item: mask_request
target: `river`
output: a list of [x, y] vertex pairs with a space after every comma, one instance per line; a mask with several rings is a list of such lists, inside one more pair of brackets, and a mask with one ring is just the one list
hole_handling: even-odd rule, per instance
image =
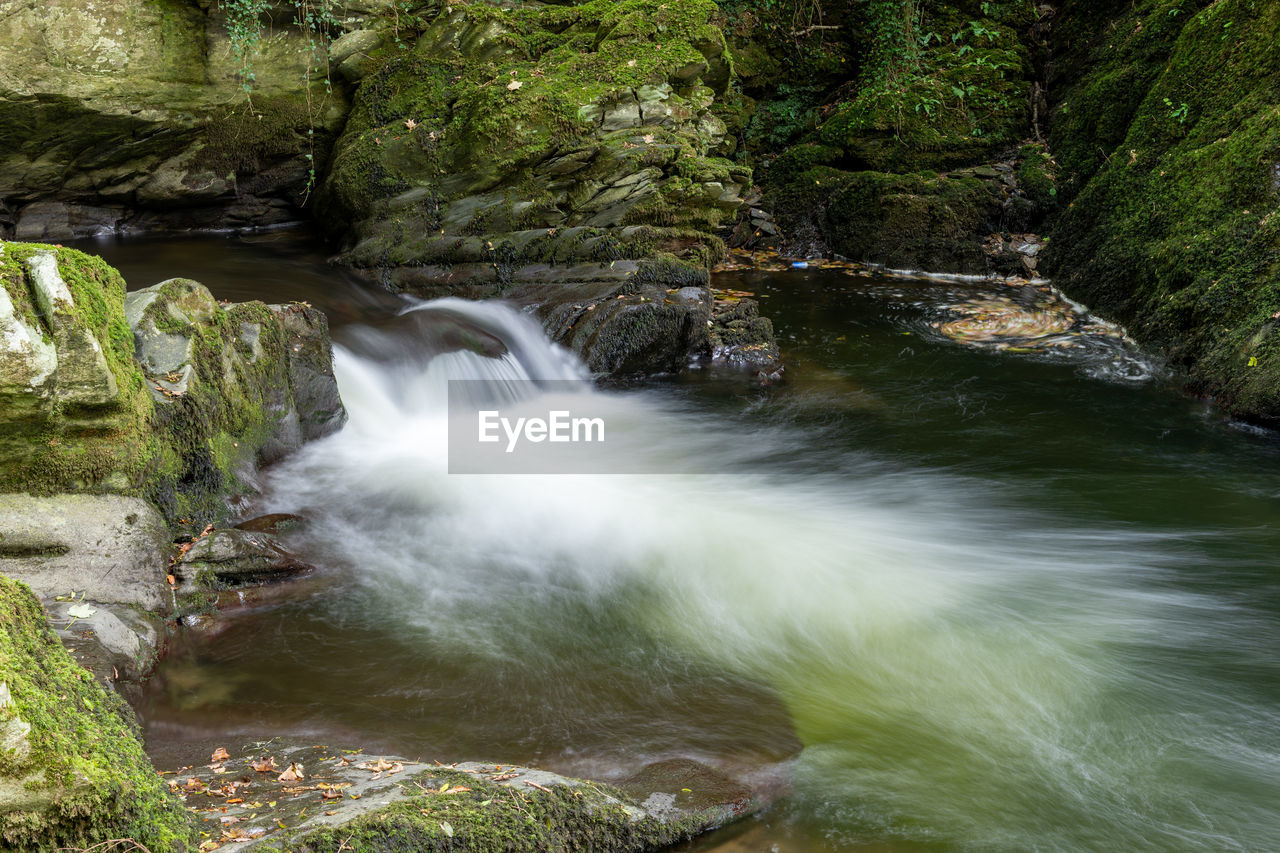
[[[323, 571], [292, 600], [231, 618], [221, 633], [180, 643], [153, 681], [145, 716], [148, 748], [160, 764], [190, 761], [216, 739], [230, 747], [267, 733], [432, 759], [525, 762], [572, 774], [616, 780], [659, 758], [693, 756], [744, 780], [789, 779], [789, 791], [763, 815], [689, 845], [696, 851], [1280, 850], [1280, 442], [1181, 394], [1160, 363], [1114, 335], [1084, 336], [1079, 346], [1005, 352], [957, 342], [938, 332], [949, 305], [1007, 295], [1003, 285], [809, 270], [721, 273], [712, 285], [755, 294], [779, 331], [787, 380], [769, 387], [709, 370], [629, 388], [602, 389], [632, 439], [650, 448], [664, 475], [449, 476], [436, 403], [444, 379], [491, 375], [494, 360], [461, 351], [439, 356], [415, 319], [438, 310], [370, 293], [324, 265], [321, 248], [288, 231], [251, 237], [85, 244], [121, 269], [133, 289], [179, 274], [202, 280], [221, 298], [305, 299], [331, 313], [348, 427], [264, 474], [262, 511], [300, 511], [311, 523], [289, 543]], [[475, 304], [455, 308], [521, 345], [501, 368], [506, 376], [573, 377], [581, 370], [512, 310]]]

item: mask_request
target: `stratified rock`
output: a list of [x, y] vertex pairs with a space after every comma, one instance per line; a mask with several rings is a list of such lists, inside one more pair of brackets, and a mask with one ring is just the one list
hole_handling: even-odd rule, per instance
[[149, 503], [139, 498], [110, 495], [63, 495], [39, 498], [23, 494], [0, 494], [0, 572], [28, 583], [42, 596], [75, 595], [100, 602], [136, 605], [149, 610], [162, 610], [168, 603], [164, 568], [172, 544], [164, 521]]
[[[347, 108], [341, 90], [326, 88], [323, 73], [307, 73], [312, 58], [309, 36], [279, 15], [252, 51], [253, 104], [245, 97], [221, 4], [75, 0], [53, 4], [19, 0], [5, 4], [0, 20], [0, 195], [16, 209], [14, 232], [0, 234], [27, 240], [56, 241], [135, 229], [253, 226], [298, 219], [313, 162], [323, 159]], [[338, 27], [361, 25], [336, 4], [329, 5]]]
[[340, 259], [381, 284], [429, 295], [502, 296], [537, 308], [551, 335], [578, 350], [596, 371], [618, 374], [672, 370], [707, 350], [706, 310], [666, 295], [688, 285], [705, 286], [705, 272], [725, 251], [715, 229], [732, 218], [751, 179], [750, 170], [725, 158], [734, 144], [717, 112], [729, 90], [731, 63], [712, 0], [592, 0], [586, 3], [503, 7], [482, 3], [443, 6], [410, 51], [366, 50], [380, 62], [362, 78], [349, 120], [316, 201], [320, 220], [345, 249]]
[[39, 603], [23, 585], [0, 575], [0, 741], [6, 748], [0, 758], [0, 849], [30, 851], [89, 848], [126, 837], [154, 851], [194, 852], [197, 842], [187, 814], [154, 771], [143, 750], [131, 712], [119, 697], [104, 691], [89, 672], [78, 665], [48, 629]]

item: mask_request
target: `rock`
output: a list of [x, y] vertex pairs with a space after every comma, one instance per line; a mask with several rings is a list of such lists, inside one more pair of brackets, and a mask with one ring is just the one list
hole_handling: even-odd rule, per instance
[[[160, 617], [132, 606], [84, 599], [58, 601], [54, 596], [45, 596], [42, 601], [49, 615], [50, 627], [78, 663], [93, 674], [104, 686], [121, 694], [131, 706], [140, 707], [143, 699], [142, 683], [154, 670], [167, 634], [164, 622]], [[92, 613], [86, 617], [83, 609], [76, 609], [77, 617], [68, 612], [86, 605]]]
[[306, 524], [306, 519], [298, 515], [287, 513], [273, 513], [246, 520], [235, 525], [235, 529], [253, 532], [261, 532], [275, 534], [287, 532], [301, 527]]
[[[4, 196], [20, 205], [15, 231], [19, 239], [58, 241], [132, 229], [256, 226], [298, 218], [313, 157], [321, 160], [343, 120], [346, 106], [340, 86], [327, 91], [323, 73], [307, 74], [311, 56], [309, 35], [280, 20], [258, 44], [252, 60], [254, 108], [249, 110], [221, 8], [214, 4], [157, 5], [146, 0], [127, 0], [106, 4], [73, 0], [52, 7], [26, 0], [8, 4], [0, 25], [0, 182]], [[249, 204], [260, 213], [254, 222], [237, 221], [234, 208]]]
[[280, 580], [311, 570], [311, 566], [303, 562], [284, 549], [275, 537], [268, 533], [234, 529], [213, 530], [197, 539], [172, 569], [179, 582], [179, 592], [190, 592], [219, 589]]
[[59, 400], [69, 405], [104, 406], [118, 399], [119, 391], [115, 378], [106, 360], [103, 349], [93, 331], [80, 322], [72, 296], [60, 273], [56, 255], [51, 251], [38, 251], [26, 259], [36, 305], [44, 321], [52, 327], [54, 342], [58, 357], [57, 378]]
[[78, 239], [117, 233], [121, 221], [125, 216], [122, 208], [63, 203], [55, 201], [42, 201], [29, 204], [21, 209], [14, 230], [14, 239], [34, 241], [53, 241]]
[[[392, 849], [409, 853], [442, 849], [532, 851], [579, 849], [657, 851], [759, 810], [765, 799], [694, 761], [667, 762], [635, 776], [626, 790], [526, 767], [469, 762], [443, 767], [384, 756], [334, 755], [324, 747], [285, 747], [268, 756], [235, 755], [221, 763], [221, 775], [201, 766], [183, 774], [198, 779], [193, 791], [222, 785], [228, 778], [248, 780], [244, 798], [258, 804], [251, 808], [245, 802], [225, 807], [239, 836], [237, 850], [285, 850]], [[254, 771], [251, 761], [273, 758], [275, 768], [269, 772]], [[290, 768], [303, 773], [300, 782], [280, 782], [277, 777]], [[315, 793], [291, 798], [285, 789], [301, 786]], [[323, 799], [324, 790], [334, 790], [342, 796]], [[674, 781], [691, 790], [670, 789]]]
[[345, 424], [347, 416], [340, 397], [333, 369], [333, 355], [327, 319], [323, 312], [307, 305], [295, 304], [270, 306], [274, 315], [280, 319], [283, 328], [294, 404], [300, 425], [302, 442], [324, 437], [338, 430]]
[[0, 846], [10, 850], [52, 850], [60, 848], [86, 848], [110, 839], [128, 838], [155, 851], [194, 851], [197, 841], [187, 813], [154, 771], [143, 750], [131, 712], [119, 697], [105, 691], [88, 672], [78, 665], [48, 629], [40, 604], [22, 584], [0, 575], [0, 725], [0, 740], [13, 749], [0, 764]]
[[[574, 304], [603, 295], [613, 276], [587, 277], [584, 267], [658, 261], [671, 279], [642, 283], [664, 291], [686, 285], [687, 266], [705, 272], [725, 251], [715, 229], [734, 218], [751, 170], [722, 157], [727, 128], [716, 112], [729, 95], [730, 62], [716, 4], [710, 1], [593, 0], [574, 4], [445, 7], [418, 36], [414, 51], [385, 58], [382, 66], [362, 79], [352, 115], [316, 199], [317, 216], [344, 249], [338, 259], [375, 281], [403, 289], [480, 296], [490, 287], [538, 309], [565, 336]], [[604, 311], [619, 334], [572, 333], [594, 367], [630, 373], [644, 365], [678, 366], [705, 345], [705, 329], [691, 334], [684, 310], [668, 310], [661, 296], [648, 305], [637, 298]], [[500, 55], [506, 77], [496, 85], [487, 65]], [[651, 298], [640, 286], [615, 290], [612, 296]], [[623, 347], [624, 327], [636, 344]], [[551, 281], [572, 285], [555, 293]]]
[[771, 321], [759, 315], [758, 302], [746, 298], [715, 306], [709, 333], [713, 361], [725, 365], [750, 368], [767, 375], [775, 372], [780, 368], [781, 360]]
[[0, 494], [0, 573], [27, 582], [41, 597], [75, 594], [97, 602], [132, 605], [160, 612], [169, 604], [164, 569], [172, 544], [163, 520], [151, 505], [142, 499], [113, 495], [65, 495], [38, 497], [22, 494]]

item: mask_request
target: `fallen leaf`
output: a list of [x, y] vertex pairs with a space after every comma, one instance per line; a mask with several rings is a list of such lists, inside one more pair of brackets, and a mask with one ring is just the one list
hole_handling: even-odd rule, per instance
[[216, 763], [227, 760], [231, 757], [227, 750], [222, 747], [220, 747], [215, 750], [211, 756], [211, 761]]
[[277, 777], [277, 781], [284, 782], [295, 782], [304, 778], [302, 765], [295, 763], [291, 763], [288, 769], [284, 771]]
[[516, 80], [512, 80], [507, 84], [506, 88], [509, 90], [516, 90], [520, 88], [524, 85], [523, 82]]
[[274, 772], [277, 768], [274, 757], [267, 757], [269, 758], [258, 760], [252, 760], [250, 763], [251, 768], [258, 772]]
[[627, 66], [630, 67], [635, 67], [637, 63], [637, 60], [633, 59], [632, 59], [627, 62]]
[[642, 137], [643, 141], [647, 144], [651, 144], [654, 142], [655, 138], [653, 134], [647, 134]]
[[404, 121], [404, 125], [407, 129], [411, 131], [415, 129], [419, 124], [413, 119], [411, 118]]
[[447, 837], [452, 838], [454, 834], [454, 830], [450, 823], [446, 821], [440, 822], [440, 827]]
[[343, 795], [339, 791], [331, 790], [324, 790], [321, 794], [322, 800], [326, 800], [342, 799]]
[[70, 606], [67, 611], [68, 615], [74, 618], [88, 618], [96, 613], [96, 608], [83, 603]]

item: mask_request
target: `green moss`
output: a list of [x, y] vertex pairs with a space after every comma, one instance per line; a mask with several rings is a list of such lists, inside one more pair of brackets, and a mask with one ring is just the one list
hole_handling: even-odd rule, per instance
[[[413, 853], [432, 851], [504, 851], [510, 853], [583, 850], [652, 851], [690, 838], [702, 828], [702, 818], [697, 815], [665, 825], [651, 816], [635, 819], [626, 807], [631, 801], [622, 793], [603, 784], [556, 785], [546, 789], [515, 790], [471, 774], [442, 769], [421, 774], [405, 782], [424, 792], [386, 806], [337, 827], [323, 828], [270, 844], [277, 850], [295, 853], [367, 853], [391, 850]], [[456, 785], [470, 790], [444, 796], [435, 792]]]
[[133, 337], [123, 314], [124, 283], [118, 273], [99, 258], [75, 250], [39, 244], [5, 242], [0, 260], [0, 273], [18, 311], [32, 324], [48, 333], [48, 325], [36, 319], [24, 262], [38, 251], [54, 251], [59, 271], [72, 296], [74, 322], [90, 331], [99, 342], [120, 394], [114, 403], [89, 410], [63, 411], [56, 407], [28, 426], [6, 434], [0, 442], [0, 454], [6, 462], [0, 469], [0, 490], [48, 493], [98, 486], [110, 477], [131, 484], [141, 477], [154, 446], [148, 430], [153, 408], [140, 370], [133, 359]]
[[[824, 143], [845, 149], [850, 166], [881, 171], [913, 171], [948, 168], [978, 162], [1023, 135], [1028, 124], [1029, 56], [1019, 34], [1035, 18], [1031, 3], [983, 3], [981, 9], [964, 9], [965, 4], [931, 4], [903, 37], [915, 51], [877, 41], [853, 98], [837, 106], [818, 134]], [[893, 59], [880, 57], [880, 53], [892, 53]]]
[[[1148, 41], [1135, 42], [1139, 21], [1168, 47], [1167, 61], [1150, 77], [1124, 134], [1058, 220], [1047, 261], [1063, 289], [1124, 323], [1142, 340], [1164, 349], [1173, 363], [1186, 368], [1191, 389], [1214, 397], [1230, 411], [1257, 420], [1280, 422], [1280, 341], [1276, 340], [1274, 315], [1280, 312], [1280, 115], [1274, 93], [1280, 85], [1280, 7], [1243, 0], [1223, 0], [1199, 11], [1193, 4], [1145, 3], [1113, 13], [1086, 54], [1099, 79], [1108, 79]], [[1097, 96], [1097, 83], [1086, 73], [1066, 95], [1053, 136], [1067, 152], [1082, 150], [1094, 124], [1077, 120], [1078, 110]], [[1102, 114], [1123, 122], [1128, 101]], [[1185, 23], [1166, 25], [1166, 19], [1186, 18]]]
[[0, 724], [17, 719], [30, 725], [28, 754], [11, 753], [0, 757], [0, 777], [24, 786], [31, 803], [0, 814], [0, 838], [7, 849], [45, 851], [69, 847], [81, 848], [112, 839], [130, 838], [157, 851], [182, 851], [195, 849], [195, 835], [182, 804], [169, 792], [146, 758], [130, 711], [116, 694], [106, 692], [87, 671], [77, 665], [46, 625], [44, 612], [25, 585], [0, 576], [0, 683], [7, 684], [12, 704], [0, 710]]
[[857, 261], [926, 270], [977, 273], [988, 272], [980, 240], [997, 225], [1000, 213], [1000, 189], [997, 182], [969, 176], [939, 176], [933, 173], [898, 174], [875, 172], [846, 172], [818, 165], [794, 177], [790, 182], [771, 191], [769, 201], [781, 214], [778, 221], [787, 234], [810, 235], [839, 254]]
[[[670, 166], [728, 174], [729, 165], [708, 163], [709, 143], [699, 130], [651, 128], [661, 141], [637, 146], [634, 132], [603, 136], [600, 131], [601, 111], [630, 98], [643, 86], [675, 84], [666, 101], [682, 121], [689, 122], [729, 84], [730, 62], [722, 33], [710, 22], [717, 9], [712, 1], [592, 0], [583, 4], [503, 7], [480, 2], [451, 6], [426, 28], [411, 51], [388, 52], [381, 68], [364, 79], [318, 200], [318, 211], [335, 236], [353, 245], [352, 234], [368, 239], [375, 230], [395, 265], [405, 259], [402, 236], [444, 230], [450, 236], [487, 234], [538, 227], [559, 227], [597, 177], [607, 181], [651, 165]], [[629, 217], [627, 222], [714, 227], [723, 216], [682, 171], [683, 186], [669, 188]], [[442, 220], [440, 212], [448, 202], [501, 192], [502, 202], [487, 202], [461, 225]], [[581, 151], [590, 154], [566, 186], [538, 168], [552, 158]]]

